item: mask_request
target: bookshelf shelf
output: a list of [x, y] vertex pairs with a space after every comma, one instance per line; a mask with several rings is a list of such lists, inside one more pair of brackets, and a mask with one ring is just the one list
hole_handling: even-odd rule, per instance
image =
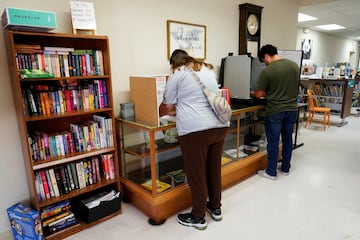
[[[119, 166], [117, 148], [113, 146], [117, 142], [113, 127], [115, 123], [113, 105], [109, 41], [107, 36], [81, 35], [4, 30], [7, 46], [8, 58], [12, 80], [12, 86], [16, 109], [24, 161], [27, 177], [32, 207], [40, 213], [45, 209], [69, 200], [71, 207], [70, 211], [74, 212], [77, 224], [59, 231], [50, 231], [44, 228], [44, 239], [61, 239], [122, 213], [121, 207], [107, 216], [90, 223], [82, 222], [82, 213], [76, 208], [81, 200], [98, 193], [113, 190], [120, 192], [120, 185]], [[43, 69], [48, 76], [48, 72], [57, 77], [33, 78], [42, 74]], [[27, 73], [41, 73], [37, 75], [26, 75], [31, 78], [23, 78]]]
[[36, 82], [53, 81], [67, 81], [82, 80], [101, 79], [107, 79], [111, 77], [108, 75], [104, 75], [100, 76], [96, 75], [97, 76], [80, 76], [62, 77], [44, 78], [24, 78], [18, 77], [20, 78], [20, 82]]
[[116, 149], [112, 148], [108, 148], [104, 149], [82, 153], [76, 153], [68, 154], [70, 155], [64, 157], [60, 157], [52, 159], [40, 161], [39, 163], [33, 163], [33, 170], [39, 170], [59, 165], [67, 163], [74, 162], [81, 159], [99, 155], [113, 152]]
[[[121, 175], [120, 180], [122, 184], [124, 192], [124, 200], [131, 203], [149, 217], [149, 223], [156, 224], [161, 224], [169, 217], [187, 208], [191, 205], [191, 197], [190, 190], [185, 181], [184, 175], [175, 178], [173, 174], [179, 172], [183, 169], [183, 162], [181, 152], [178, 144], [168, 144], [164, 142], [164, 131], [169, 129], [175, 127], [174, 123], [168, 125], [154, 126], [149, 126], [138, 122], [116, 118], [116, 132], [119, 140], [117, 144], [120, 154]], [[231, 158], [224, 155], [222, 173], [222, 185], [223, 189], [227, 188], [250, 176], [266, 165], [266, 153], [263, 147], [259, 147], [257, 151], [249, 152], [247, 157], [237, 157]], [[257, 117], [259, 111], [263, 109], [263, 106], [254, 106], [234, 110], [232, 119], [234, 123], [234, 127], [230, 129], [225, 141], [224, 150], [237, 149], [244, 143], [251, 144], [246, 137], [251, 131], [253, 135], [261, 135], [263, 132], [263, 127]], [[255, 117], [254, 121], [245, 121], [244, 117], [248, 112], [251, 116]], [[160, 181], [163, 187], [157, 188], [156, 184]], [[144, 183], [151, 184], [148, 188], [143, 187]], [[144, 133], [149, 136], [149, 143], [144, 136]]]
[[115, 184], [117, 180], [103, 180], [99, 183], [90, 185], [89, 187], [82, 189], [78, 189], [71, 192], [62, 196], [53, 198], [39, 202], [39, 206], [41, 207], [45, 207], [62, 201], [72, 198], [77, 197], [90, 192], [106, 187], [106, 186]]
[[76, 116], [80, 116], [86, 114], [104, 113], [113, 111], [112, 110], [112, 108], [105, 108], [101, 109], [87, 110], [74, 111], [70, 113], [66, 113], [52, 114], [44, 116], [36, 116], [26, 117], [23, 119], [27, 122], [32, 122], [37, 121], [54, 119], [59, 118], [63, 119], [64, 118], [71, 118]]

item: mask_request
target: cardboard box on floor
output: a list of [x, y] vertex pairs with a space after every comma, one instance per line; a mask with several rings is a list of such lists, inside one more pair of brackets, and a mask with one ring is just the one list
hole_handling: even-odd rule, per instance
[[135, 120], [144, 124], [152, 126], [160, 126], [159, 115], [159, 107], [163, 100], [163, 96], [165, 89], [167, 77], [164, 75], [160, 76], [130, 76], [130, 101], [134, 103], [135, 113]]
[[26, 239], [40, 240], [44, 240], [42, 229], [41, 222], [39, 214], [36, 210], [32, 209], [29, 207], [20, 203], [17, 203], [7, 209], [8, 216], [10, 223], [13, 236], [15, 240], [21, 239], [28, 240]]

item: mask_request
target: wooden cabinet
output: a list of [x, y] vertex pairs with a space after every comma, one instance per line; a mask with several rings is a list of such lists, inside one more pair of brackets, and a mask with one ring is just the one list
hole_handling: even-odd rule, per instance
[[[111, 190], [120, 191], [118, 155], [115, 145], [117, 137], [113, 133], [114, 119], [109, 44], [107, 36], [76, 35], [66, 34], [28, 32], [5, 30], [12, 83], [23, 154], [32, 207], [41, 213], [44, 208], [69, 200], [77, 221], [75, 225], [58, 232], [43, 231], [46, 239], [60, 239], [121, 213], [121, 207], [108, 216], [88, 224], [83, 221], [81, 214], [76, 211], [76, 205], [84, 198], [100, 192], [106, 192]], [[84, 168], [73, 172], [66, 168], [77, 165]], [[48, 75], [38, 71], [46, 69], [54, 75]], [[51, 172], [60, 177], [54, 179]], [[86, 167], [88, 163], [94, 167]], [[65, 173], [65, 178], [60, 174]]]
[[[159, 126], [149, 126], [133, 121], [116, 118], [117, 125], [118, 145], [120, 150], [121, 166], [122, 172], [120, 177], [123, 188], [125, 200], [131, 203], [149, 217], [149, 222], [155, 224], [161, 223], [169, 217], [191, 205], [191, 198], [190, 189], [186, 183], [186, 179], [183, 169], [183, 162], [179, 145], [173, 141], [166, 141], [167, 131], [175, 127], [175, 123]], [[263, 107], [262, 105], [238, 109], [233, 111], [232, 123], [225, 141], [222, 173], [222, 185], [224, 189], [255, 173], [259, 169], [265, 167], [266, 163], [266, 152], [264, 151], [266, 144], [259, 139], [263, 132], [263, 124], [261, 124], [261, 114], [258, 114]], [[233, 157], [225, 153], [226, 152], [233, 155]], [[241, 152], [235, 150], [241, 148]], [[245, 157], [241, 155], [249, 154]]]

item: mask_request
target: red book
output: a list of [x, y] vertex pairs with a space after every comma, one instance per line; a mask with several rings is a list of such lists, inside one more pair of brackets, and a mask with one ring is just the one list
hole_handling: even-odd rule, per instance
[[109, 180], [110, 178], [109, 166], [108, 157], [107, 155], [101, 155], [102, 161], [102, 163], [103, 175], [106, 180]]
[[81, 66], [82, 76], [87, 76], [87, 71], [86, 62], [86, 58], [85, 54], [82, 54], [81, 57]]
[[72, 112], [73, 110], [71, 102], [72, 102], [70, 90], [65, 90], [64, 93], [65, 91], [65, 96], [66, 108], [67, 112]]
[[66, 138], [68, 143], [69, 149], [69, 153], [73, 153], [75, 152], [75, 148], [71, 132], [67, 131], [66, 134]]
[[49, 186], [47, 180], [46, 174], [45, 171], [40, 171], [41, 180], [42, 180], [43, 187], [45, 194], [46, 199], [49, 199], [51, 197], [50, 194]]
[[41, 66], [41, 70], [45, 70], [45, 61], [44, 54], [38, 54], [39, 58], [40, 58]]
[[107, 154], [108, 157], [106, 158], [108, 158], [109, 170], [110, 179], [115, 179], [115, 169], [114, 165], [113, 154]]

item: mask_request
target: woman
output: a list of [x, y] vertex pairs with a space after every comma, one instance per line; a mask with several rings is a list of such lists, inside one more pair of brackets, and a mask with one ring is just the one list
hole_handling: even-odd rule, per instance
[[178, 222], [184, 225], [194, 227], [201, 230], [206, 229], [207, 225], [205, 218], [206, 208], [214, 220], [219, 221], [222, 219], [221, 206], [221, 159], [224, 141], [229, 126], [229, 122], [222, 124], [214, 113], [196, 79], [193, 74], [196, 74], [209, 90], [216, 93], [219, 91], [216, 79], [216, 75], [211, 64], [199, 61], [190, 56], [183, 50], [178, 49], [173, 52], [170, 59], [170, 63], [172, 72], [168, 79], [164, 96], [164, 103], [168, 114], [176, 110], [176, 124], [178, 132], [180, 145], [184, 161], [184, 167], [191, 192], [192, 198], [192, 210], [188, 213], [178, 214]]

